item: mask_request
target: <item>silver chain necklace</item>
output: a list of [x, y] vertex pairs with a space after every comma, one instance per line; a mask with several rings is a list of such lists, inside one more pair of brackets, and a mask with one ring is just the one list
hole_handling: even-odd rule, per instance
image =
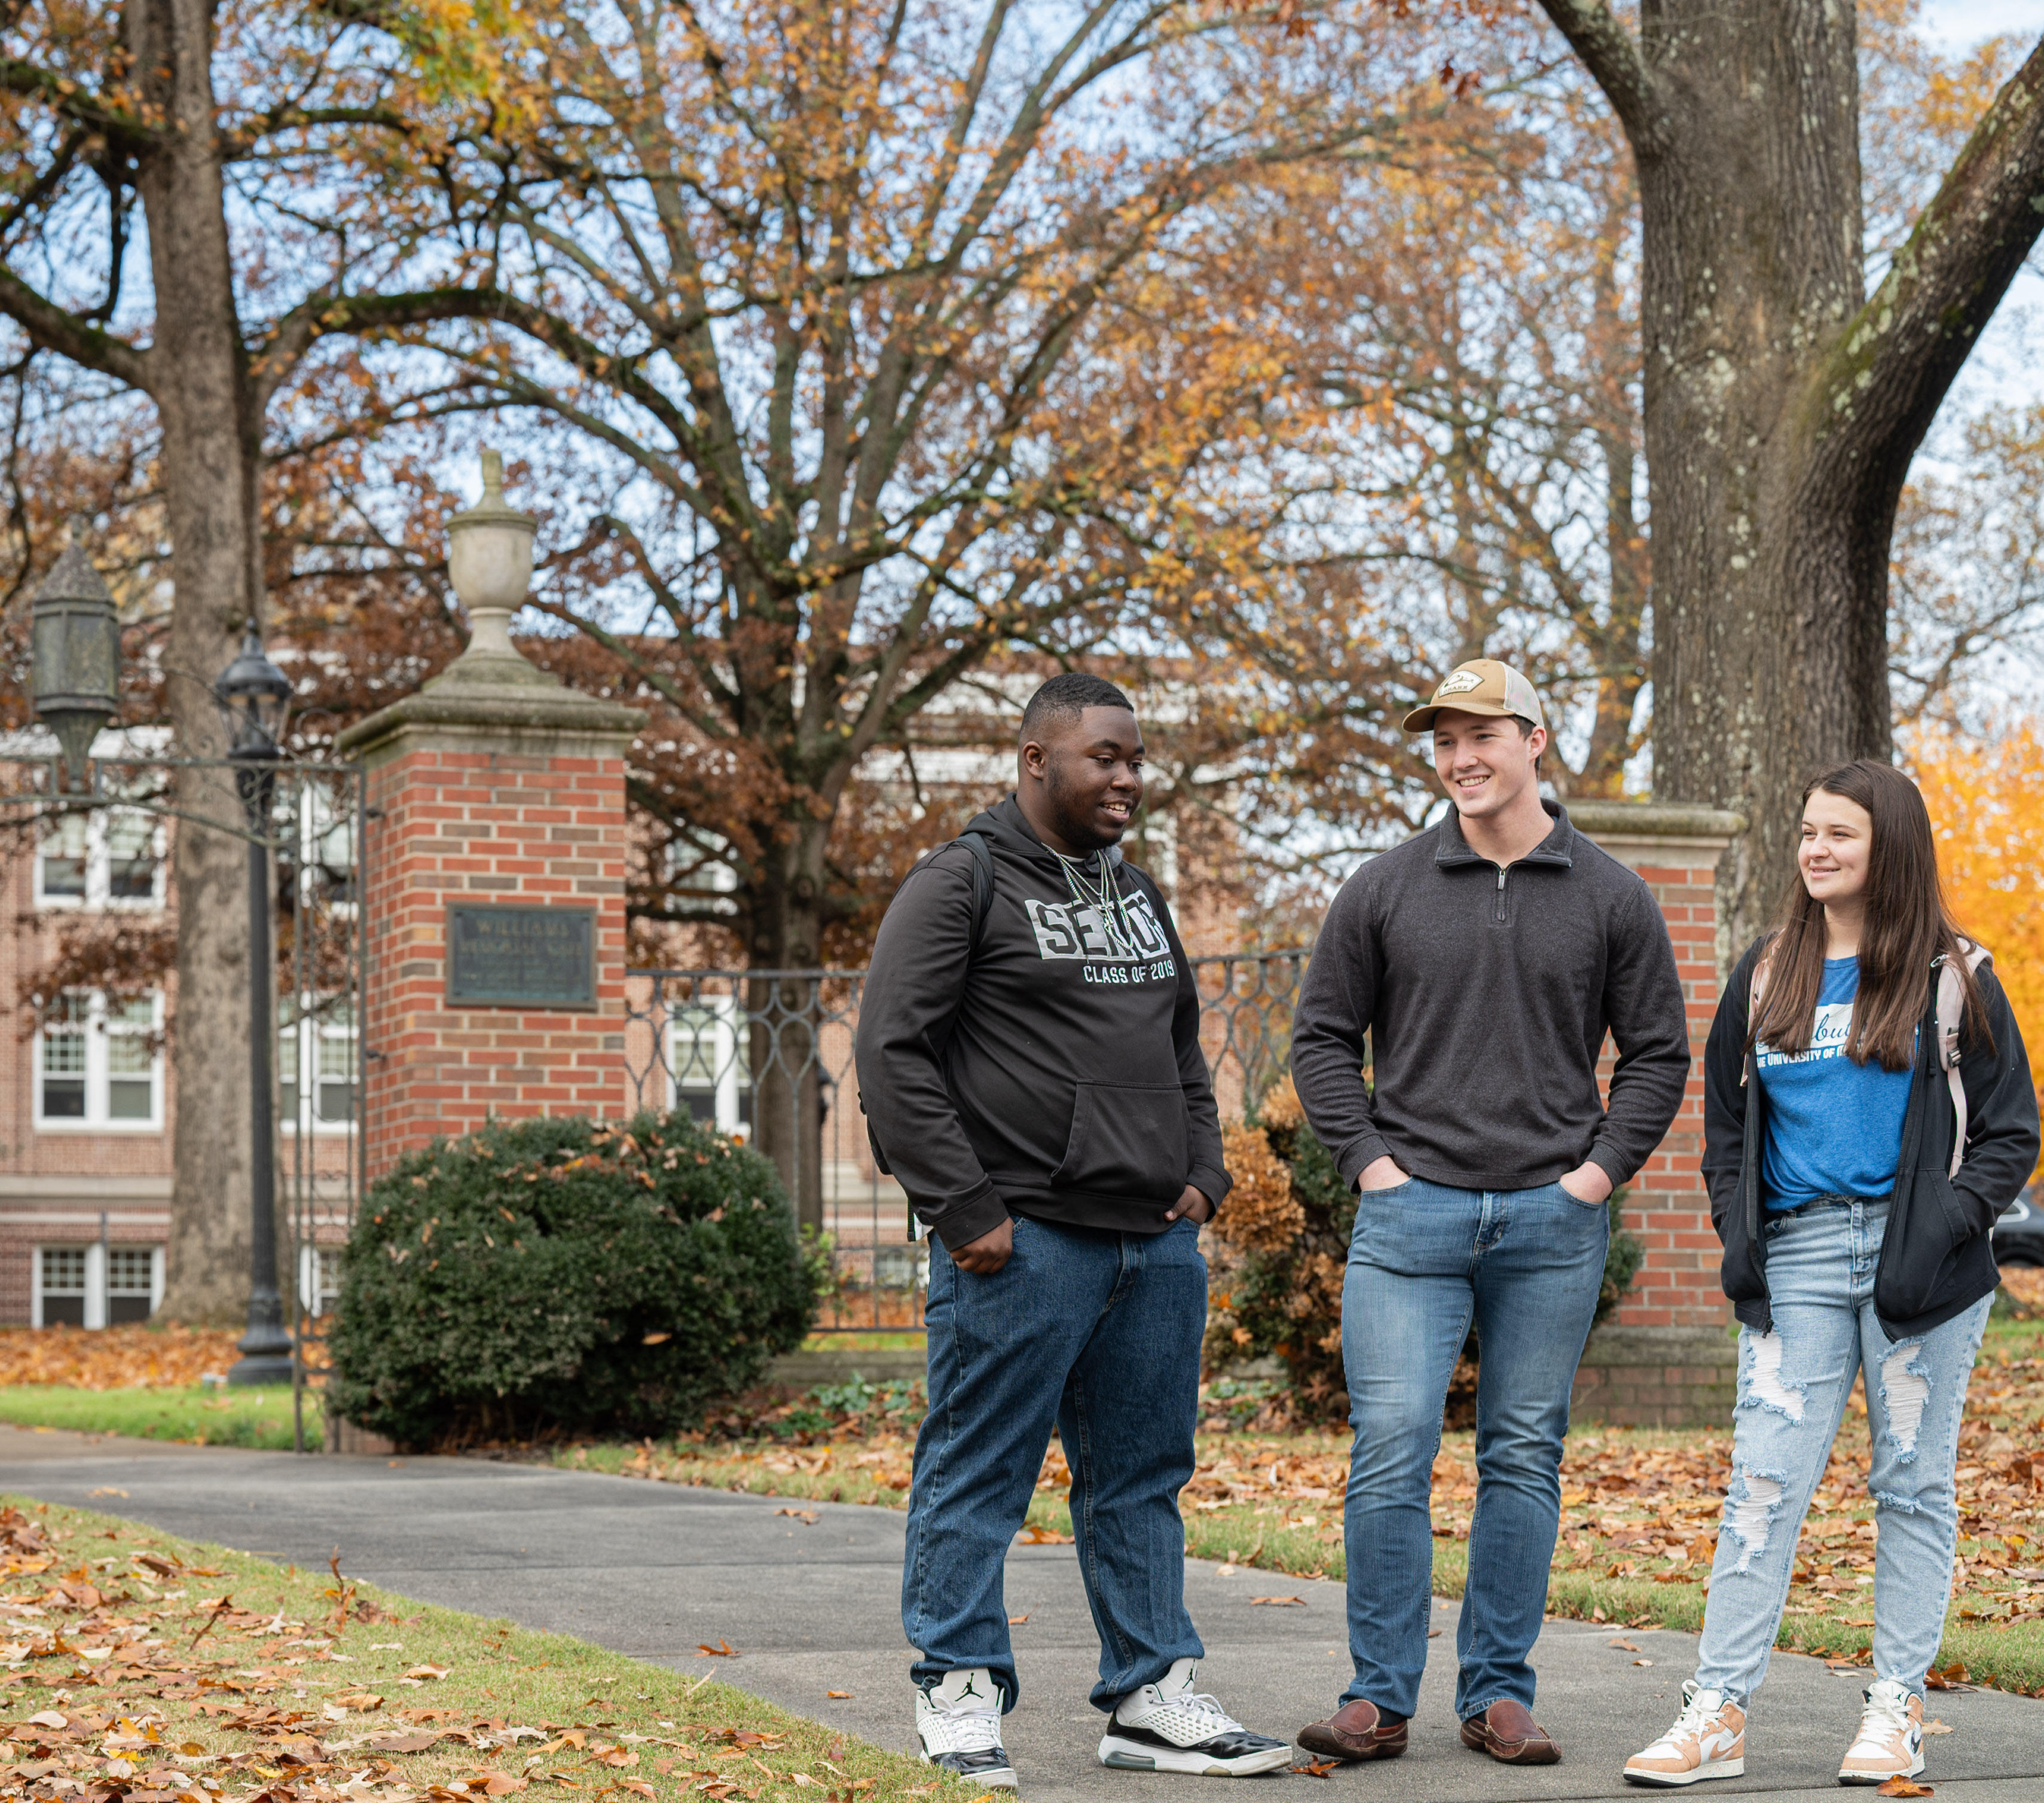
[[1066, 877], [1069, 890], [1076, 902], [1092, 909], [1101, 924], [1112, 955], [1133, 960], [1139, 955], [1135, 936], [1112, 864], [1104, 853], [1100, 854], [1101, 875], [1097, 886], [1085, 876], [1081, 862], [1054, 852]]

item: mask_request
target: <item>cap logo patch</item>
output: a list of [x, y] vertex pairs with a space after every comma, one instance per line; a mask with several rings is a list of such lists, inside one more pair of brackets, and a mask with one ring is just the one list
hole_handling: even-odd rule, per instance
[[1462, 669], [1452, 673], [1441, 682], [1435, 692], [1436, 698], [1462, 693], [1480, 687], [1485, 680], [1483, 676], [1474, 670]]

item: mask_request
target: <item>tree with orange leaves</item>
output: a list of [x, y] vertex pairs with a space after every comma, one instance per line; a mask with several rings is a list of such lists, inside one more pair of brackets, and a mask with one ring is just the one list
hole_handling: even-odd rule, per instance
[[1948, 902], [1962, 932], [1988, 949], [2036, 1069], [2044, 1074], [2044, 911], [2038, 881], [2044, 871], [2044, 735], [2034, 719], [2026, 716], [1984, 743], [1937, 729], [1920, 733], [1910, 748], [1909, 762], [1925, 798], [1937, 838], [1940, 871]]

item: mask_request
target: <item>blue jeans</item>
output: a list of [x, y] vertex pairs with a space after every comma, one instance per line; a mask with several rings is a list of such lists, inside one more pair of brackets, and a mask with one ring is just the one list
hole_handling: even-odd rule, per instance
[[1104, 1710], [1139, 1686], [1161, 1679], [1178, 1658], [1204, 1656], [1183, 1603], [1185, 1541], [1177, 1494], [1193, 1474], [1207, 1274], [1194, 1224], [1183, 1221], [1156, 1236], [1064, 1228], [1017, 1217], [1010, 1261], [993, 1277], [966, 1273], [933, 1247], [927, 1306], [929, 1409], [917, 1437], [906, 1540], [901, 1609], [906, 1638], [923, 1654], [911, 1674], [919, 1686], [955, 1669], [986, 1667], [1013, 1705], [1018, 1690], [1003, 1594], [1004, 1558], [1024, 1520], [1055, 1421], [1072, 1473], [1071, 1511], [1081, 1574], [1103, 1651], [1092, 1701]]
[[1366, 1699], [1403, 1718], [1413, 1716], [1427, 1648], [1433, 1548], [1429, 1497], [1447, 1391], [1473, 1319], [1481, 1346], [1476, 1446], [1478, 1483], [1458, 1632], [1456, 1713], [1465, 1720], [1504, 1698], [1532, 1705], [1535, 1678], [1526, 1656], [1540, 1630], [1559, 1513], [1559, 1467], [1572, 1385], [1600, 1294], [1609, 1228], [1605, 1205], [1578, 1201], [1557, 1184], [1520, 1191], [1476, 1193], [1418, 1180], [1360, 1196], [1344, 1282], [1343, 1354], [1354, 1437], [1345, 1520], [1350, 1640], [1354, 1676], [1341, 1701]]
[[1868, 1488], [1876, 1504], [1873, 1671], [1919, 1693], [1943, 1632], [1958, 1524], [1953, 1475], [1969, 1379], [1992, 1298], [1915, 1340], [1891, 1342], [1878, 1321], [1871, 1300], [1887, 1215], [1887, 1202], [1830, 1198], [1766, 1222], [1766, 1270], [1773, 1330], [1764, 1335], [1742, 1328], [1731, 1482], [1725, 1502], [1700, 1648], [1698, 1682], [1744, 1701], [1762, 1683], [1784, 1612], [1801, 1523], [1826, 1465], [1857, 1374], [1864, 1367], [1872, 1455]]

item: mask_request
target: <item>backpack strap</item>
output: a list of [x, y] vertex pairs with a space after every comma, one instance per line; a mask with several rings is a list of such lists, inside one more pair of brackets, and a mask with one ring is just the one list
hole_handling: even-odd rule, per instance
[[966, 844], [971, 856], [974, 910], [973, 928], [969, 943], [969, 957], [976, 953], [991, 907], [994, 893], [995, 872], [990, 836], [982, 832], [968, 832], [959, 835], [959, 842]]
[[[1749, 1033], [1751, 1024], [1758, 1014], [1767, 982], [1773, 948], [1771, 943], [1756, 963], [1750, 982], [1748, 1013]], [[1740, 1082], [1742, 1089], [1746, 1086], [1749, 1060], [1742, 1061]]]
[[[1958, 967], [1941, 955], [1938, 963], [1935, 1006], [1938, 1061], [1946, 1077], [1955, 1121], [1954, 1147], [1948, 1176], [1955, 1178], [1963, 1163], [1969, 1122], [1969, 1107], [1960, 1074], [1961, 1053], [1959, 1043], [1963, 1012], [1963, 986]], [[1985, 949], [1962, 939], [1958, 942], [1967, 972], [1976, 972], [1988, 955]]]

